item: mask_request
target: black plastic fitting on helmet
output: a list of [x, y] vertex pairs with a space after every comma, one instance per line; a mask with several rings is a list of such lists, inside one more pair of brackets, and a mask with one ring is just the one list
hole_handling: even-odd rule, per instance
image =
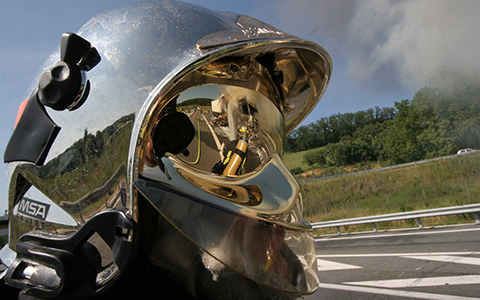
[[[117, 210], [113, 210], [100, 213], [88, 221], [73, 235], [68, 238], [51, 236], [34, 232], [22, 235], [19, 240], [16, 247], [17, 257], [6, 273], [5, 282], [9, 285], [19, 289], [24, 293], [38, 298], [77, 297], [87, 297], [98, 294], [112, 286], [128, 267], [134, 250], [137, 229], [137, 225], [122, 212]], [[110, 261], [104, 261], [104, 252], [111, 253]]]
[[34, 163], [38, 165], [43, 165], [49, 151], [61, 128], [54, 123], [49, 116], [44, 106], [57, 110], [74, 110], [80, 107], [87, 99], [90, 88], [89, 81], [83, 82], [84, 77], [83, 73], [90, 70], [100, 62], [100, 56], [97, 51], [88, 41], [73, 33], [63, 33], [61, 40], [61, 59], [53, 67], [41, 75], [38, 87], [31, 96], [6, 148], [4, 155], [4, 162], [25, 161]]
[[88, 71], [100, 62], [100, 56], [96, 50], [89, 42], [77, 35], [72, 33], [63, 33], [61, 40], [60, 61], [49, 70], [43, 73], [39, 79], [38, 94], [39, 101], [44, 105], [50, 107], [55, 110], [76, 109], [81, 105], [88, 95], [89, 89], [88, 84], [85, 90], [82, 86], [82, 71]]

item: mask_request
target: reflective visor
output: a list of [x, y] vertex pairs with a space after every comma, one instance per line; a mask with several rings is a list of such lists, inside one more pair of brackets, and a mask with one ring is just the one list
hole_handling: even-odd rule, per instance
[[271, 223], [233, 213], [199, 198], [159, 184], [143, 180], [136, 180], [135, 185], [145, 198], [149, 200], [167, 220], [205, 252], [202, 258], [203, 265], [214, 275], [222, 272], [227, 266], [237, 272], [257, 282], [285, 292], [297, 294], [311, 294], [318, 286], [318, 275], [315, 252], [312, 234], [306, 231], [286, 229]]
[[283, 154], [283, 146], [282, 142], [285, 132], [283, 117], [278, 108], [268, 99], [258, 92], [236, 86], [214, 85], [203, 85], [186, 90], [167, 104], [160, 113], [153, 132], [151, 144], [154, 152], [146, 153], [151, 165], [157, 163], [161, 164], [159, 157], [173, 155], [181, 162], [204, 173], [225, 176], [245, 175], [254, 171], [267, 162], [274, 152]]
[[205, 252], [202, 258], [203, 266], [213, 274], [229, 268], [256, 282], [284, 292], [299, 294], [311, 294], [318, 286], [318, 279], [315, 252], [311, 227], [303, 219], [301, 197], [298, 184], [281, 160], [286, 133], [281, 93], [265, 67], [255, 61], [241, 58], [228, 58], [214, 61], [188, 73], [154, 99], [144, 127], [145, 147], [139, 154], [140, 161], [139, 178], [133, 183], [137, 189], [168, 222]]

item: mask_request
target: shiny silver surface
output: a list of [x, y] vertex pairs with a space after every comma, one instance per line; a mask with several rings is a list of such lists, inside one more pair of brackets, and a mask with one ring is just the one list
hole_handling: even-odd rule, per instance
[[[126, 210], [139, 222], [138, 193], [133, 184], [136, 179], [148, 179], [205, 199], [210, 202], [243, 216], [276, 224], [306, 238], [309, 225], [304, 222], [298, 184], [280, 160], [283, 153], [284, 137], [311, 112], [325, 91], [331, 75], [331, 58], [320, 45], [290, 35], [253, 18], [232, 13], [213, 11], [187, 3], [164, 1], [131, 4], [94, 16], [77, 33], [90, 42], [101, 54], [101, 63], [87, 73], [90, 93], [85, 103], [77, 109], [66, 111], [46, 110], [53, 121], [62, 128], [51, 149], [44, 165], [20, 162], [10, 163], [8, 168], [10, 179], [9, 196], [10, 226], [9, 247], [15, 249], [16, 240], [24, 233], [37, 229], [61, 235], [71, 234], [98, 212], [113, 208]], [[268, 100], [271, 119], [264, 119], [266, 123], [276, 122], [262, 138], [269, 142], [256, 143], [266, 149], [265, 157], [246, 173], [228, 177], [212, 174], [209, 168], [189, 165], [172, 154], [160, 158], [169, 174], [163, 173], [157, 165], [148, 163], [148, 143], [161, 113], [172, 99], [194, 87], [213, 86], [231, 86], [251, 91]], [[43, 219], [21, 212], [22, 198], [50, 204], [52, 215]], [[54, 51], [38, 74], [52, 66], [59, 60], [59, 52]], [[200, 122], [211, 124], [214, 115], [211, 111], [199, 116]], [[316, 278], [304, 289], [289, 291], [299, 293], [308, 293], [314, 291]], [[210, 166], [223, 159], [217, 148], [219, 155], [205, 162]], [[315, 266], [315, 260], [309, 260], [305, 269], [308, 273]], [[299, 255], [308, 255], [313, 250], [306, 246]], [[38, 82], [38, 75], [33, 81], [31, 93]], [[31, 186], [39, 193], [27, 192]], [[219, 258], [229, 265], [230, 259]], [[157, 200], [149, 199], [154, 207]], [[233, 190], [235, 197], [227, 195]], [[275, 279], [267, 283], [275, 285]]]
[[12, 264], [16, 257], [16, 253], [10, 249], [11, 248], [7, 245], [5, 245], [0, 252], [1, 261], [4, 265], [8, 267]]

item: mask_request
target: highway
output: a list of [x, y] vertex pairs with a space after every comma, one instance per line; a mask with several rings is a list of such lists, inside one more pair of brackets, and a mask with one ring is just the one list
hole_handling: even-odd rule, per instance
[[316, 237], [315, 241], [321, 287], [314, 294], [304, 298], [309, 300], [318, 299], [429, 299], [443, 300], [466, 299], [480, 299], [480, 225], [463, 225], [457, 226], [403, 230], [323, 236]]
[[[350, 300], [395, 299], [411, 299], [462, 300], [480, 299], [480, 225], [467, 225], [417, 229], [384, 231], [363, 233], [321, 236], [315, 238], [316, 251], [321, 284], [319, 289], [312, 295], [303, 298], [307, 300], [334, 299]], [[17, 299], [13, 296], [6, 299]], [[0, 295], [5, 292], [0, 289]]]

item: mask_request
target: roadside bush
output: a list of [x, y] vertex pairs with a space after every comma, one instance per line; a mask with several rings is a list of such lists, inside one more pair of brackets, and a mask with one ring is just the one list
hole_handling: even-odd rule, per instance
[[295, 174], [293, 175], [303, 173], [303, 171], [301, 167], [296, 167], [290, 170], [292, 174]]

